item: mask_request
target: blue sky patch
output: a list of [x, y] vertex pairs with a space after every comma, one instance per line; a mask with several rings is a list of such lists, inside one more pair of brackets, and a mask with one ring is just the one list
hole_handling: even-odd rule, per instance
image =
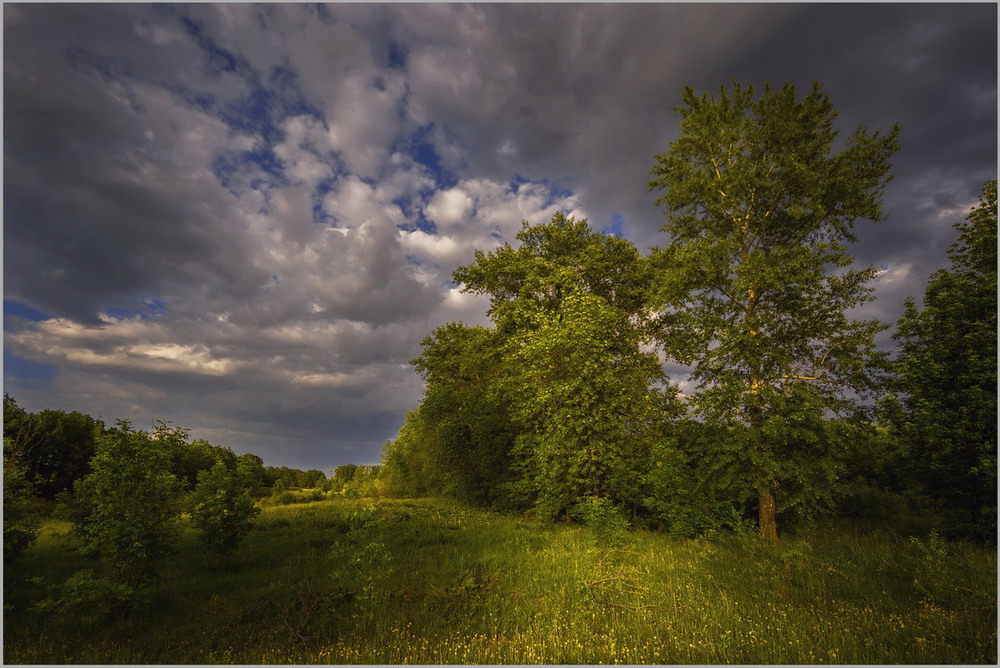
[[324, 179], [318, 182], [312, 194], [312, 217], [313, 223], [320, 224], [335, 225], [338, 219], [326, 211], [322, 205], [327, 194], [331, 191], [336, 180], [336, 177], [331, 179]]
[[397, 225], [398, 229], [409, 231], [419, 230], [429, 234], [437, 234], [437, 229], [435, 224], [426, 218], [423, 211], [423, 207], [414, 205], [409, 197], [399, 197], [393, 200], [393, 201], [401, 210], [407, 220], [407, 224]]
[[417, 129], [406, 141], [405, 150], [412, 156], [415, 161], [428, 169], [433, 176], [438, 189], [454, 187], [458, 182], [457, 175], [443, 167], [438, 153], [432, 142], [428, 141], [428, 137], [436, 126], [432, 123]]
[[127, 319], [137, 317], [144, 320], [161, 315], [165, 312], [166, 307], [166, 303], [161, 300], [154, 298], [134, 298], [129, 301], [138, 305], [135, 307], [122, 307], [114, 306], [104, 309], [105, 313], [115, 318], [122, 319]]
[[11, 317], [19, 318], [35, 322], [38, 322], [50, 319], [52, 316], [32, 307], [16, 301], [10, 300], [4, 300], [3, 307], [5, 319]]
[[5, 386], [9, 384], [8, 380], [16, 380], [18, 385], [40, 386], [50, 386], [57, 372], [57, 367], [53, 365], [34, 362], [18, 357], [4, 348], [3, 358]]
[[408, 54], [403, 46], [394, 41], [390, 41], [389, 45], [388, 62], [389, 69], [405, 69], [407, 62]]
[[622, 215], [617, 213], [612, 216], [610, 223], [604, 226], [601, 230], [603, 233], [618, 237], [624, 237], [623, 229], [624, 221]]
[[544, 206], [547, 207], [554, 205], [558, 200], [568, 198], [573, 196], [574, 192], [561, 185], [558, 181], [554, 181], [547, 178], [536, 182], [543, 184], [549, 192]]
[[516, 194], [519, 190], [522, 185], [529, 183], [531, 183], [531, 179], [527, 177], [520, 174], [515, 174], [515, 176], [511, 179], [510, 184], [510, 188], [512, 192]]

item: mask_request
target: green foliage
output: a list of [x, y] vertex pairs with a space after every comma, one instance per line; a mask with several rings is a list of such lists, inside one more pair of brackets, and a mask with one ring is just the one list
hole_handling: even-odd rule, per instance
[[19, 460], [14, 440], [5, 435], [3, 457], [3, 556], [5, 568], [17, 561], [28, 546], [36, 540], [38, 535], [38, 522], [27, 515], [28, 503], [32, 493], [32, 486], [27, 476], [27, 467]]
[[252, 527], [252, 519], [261, 511], [254, 503], [252, 492], [260, 483], [253, 470], [241, 461], [233, 471], [222, 462], [218, 462], [209, 470], [198, 473], [198, 481], [190, 500], [192, 521], [201, 532], [199, 536], [209, 549], [220, 554], [232, 553]]
[[548, 224], [530, 225], [525, 221], [517, 236], [520, 246], [516, 249], [508, 243], [491, 253], [475, 252], [475, 263], [456, 269], [453, 279], [464, 284], [464, 291], [490, 295], [490, 315], [500, 332], [505, 335], [513, 331], [536, 328], [555, 314], [566, 297], [574, 293], [587, 293], [599, 298], [624, 316], [638, 316], [645, 312], [645, 294], [649, 268], [641, 261], [636, 247], [624, 238], [592, 232], [585, 219], [578, 221], [559, 211]]
[[25, 473], [33, 486], [34, 493], [46, 499], [53, 499], [61, 492], [71, 490], [74, 482], [90, 471], [89, 461], [94, 453], [96, 440], [104, 430], [104, 424], [84, 413], [53, 410], [44, 410], [35, 414], [28, 413], [18, 406], [13, 398], [5, 393], [4, 402], [4, 434], [12, 440], [12, 447], [25, 468]]
[[354, 464], [340, 465], [334, 469], [334, 474], [332, 480], [333, 485], [332, 489], [339, 492], [343, 490], [346, 484], [352, 480], [358, 468], [358, 466]]
[[98, 575], [93, 569], [84, 569], [74, 573], [61, 583], [48, 588], [48, 596], [33, 606], [34, 611], [78, 624], [88, 625], [108, 621], [111, 617], [119, 616], [133, 606], [137, 597], [137, 592], [133, 587], [105, 576]]
[[386, 450], [387, 487], [419, 487], [478, 503], [513, 509], [534, 505], [542, 515], [554, 516], [587, 494], [607, 495], [621, 503], [637, 504], [636, 486], [652, 440], [666, 417], [676, 411], [675, 390], [667, 386], [656, 356], [639, 348], [649, 341], [645, 300], [647, 266], [627, 240], [590, 231], [585, 220], [577, 221], [558, 212], [549, 223], [532, 226], [525, 223], [518, 235], [519, 248], [506, 244], [492, 253], [477, 252], [475, 262], [454, 272], [466, 291], [489, 295], [494, 328], [471, 327], [458, 323], [447, 324], [424, 341], [424, 352], [414, 363], [428, 384], [420, 409], [410, 414], [397, 442]]
[[251, 453], [245, 453], [236, 457], [235, 463], [237, 467], [241, 466], [246, 470], [249, 477], [255, 483], [255, 491], [260, 488], [263, 484], [265, 474], [263, 460], [258, 456]]
[[728, 464], [731, 460], [734, 443], [729, 431], [693, 421], [687, 421], [674, 426], [671, 434], [655, 442], [650, 455], [650, 464], [643, 478], [643, 504], [669, 534], [679, 537], [689, 537], [715, 533], [723, 529], [742, 530], [744, 522], [739, 511], [746, 499], [746, 484]]
[[348, 514], [346, 518], [347, 531], [342, 541], [338, 541], [334, 548], [335, 561], [342, 567], [341, 575], [345, 575], [359, 587], [358, 597], [365, 601], [372, 601], [386, 593], [380, 586], [381, 581], [387, 577], [392, 567], [392, 558], [387, 546], [386, 526], [379, 508], [371, 505], [356, 510]]
[[274, 487], [279, 480], [285, 488], [312, 488], [321, 486], [326, 480], [326, 476], [322, 471], [315, 469], [305, 471], [288, 467], [277, 467], [269, 466], [263, 468], [263, 479], [265, 486]]
[[926, 539], [921, 539], [917, 537], [910, 537], [910, 541], [916, 551], [913, 570], [913, 583], [920, 593], [930, 601], [940, 602], [953, 594], [956, 586], [955, 575], [950, 567], [951, 557], [949, 547], [936, 530], [932, 530]]
[[346, 498], [370, 498], [379, 496], [379, 492], [377, 482], [380, 470], [379, 466], [360, 466], [351, 480], [344, 485], [343, 494]]
[[970, 213], [967, 222], [955, 225], [960, 236], [948, 251], [952, 266], [933, 273], [925, 291], [922, 310], [909, 298], [895, 336], [900, 346], [895, 387], [899, 397], [883, 403], [883, 419], [893, 427], [909, 463], [909, 472], [917, 493], [948, 514], [952, 532], [996, 541], [997, 438], [997, 276], [996, 259], [997, 237], [997, 183], [994, 179], [985, 185], [979, 206]]
[[761, 499], [761, 531], [776, 537], [772, 499], [779, 508], [806, 501], [798, 491], [813, 495], [833, 482], [837, 472], [824, 464], [830, 460], [829, 415], [850, 417], [859, 411], [857, 399], [871, 396], [880, 386], [885, 357], [874, 349], [874, 335], [885, 328], [877, 322], [849, 319], [847, 311], [872, 299], [866, 283], [875, 276], [875, 268], [847, 269], [853, 261], [842, 244], [856, 240], [852, 232], [855, 219], [881, 220], [881, 194], [889, 179], [889, 158], [897, 148], [898, 126], [885, 135], [858, 127], [841, 151], [833, 153], [835, 109], [818, 85], [801, 100], [792, 84], [755, 96], [753, 87], [735, 83], [731, 94], [722, 88], [718, 96], [698, 95], [689, 87], [683, 93], [681, 134], [657, 160], [649, 187], [665, 192], [656, 202], [664, 208], [671, 241], [651, 258], [657, 270], [654, 303], [663, 311], [661, 339], [669, 356], [695, 367], [692, 377], [698, 388], [690, 403], [706, 420], [733, 429], [742, 444], [735, 462]]
[[322, 489], [296, 491], [284, 490], [275, 492], [263, 502], [268, 505], [287, 505], [309, 503], [326, 499], [326, 495]]
[[619, 548], [625, 543], [630, 525], [629, 521], [620, 510], [608, 498], [593, 496], [588, 496], [579, 501], [572, 509], [571, 516], [578, 520], [591, 530], [598, 547], [607, 548]]
[[96, 453], [91, 462], [92, 472], [75, 483], [74, 531], [82, 540], [87, 551], [97, 554], [112, 568], [118, 582], [131, 584], [145, 580], [154, 573], [158, 563], [170, 550], [177, 535], [181, 503], [180, 483], [170, 471], [169, 453], [158, 441], [145, 432], [134, 430], [128, 421], [118, 421], [115, 428], [109, 431], [98, 440]]
[[460, 323], [449, 323], [439, 328], [423, 341], [423, 352], [413, 363], [428, 385], [417, 414], [413, 416], [413, 435], [402, 443], [408, 445], [418, 438], [425, 441], [428, 452], [409, 458], [424, 477], [423, 486], [437, 493], [443, 493], [477, 504], [511, 505], [510, 486], [513, 476], [511, 452], [514, 438], [513, 428], [506, 403], [497, 391], [497, 380], [507, 371], [502, 354], [503, 339], [493, 330], [483, 327], [470, 327]]
[[600, 297], [586, 293], [570, 293], [550, 317], [534, 329], [525, 330], [512, 342], [511, 369], [504, 385], [521, 433], [519, 445], [526, 457], [530, 479], [537, 491], [539, 510], [549, 517], [568, 507], [584, 495], [606, 495], [620, 503], [638, 501], [634, 494], [648, 456], [650, 441], [664, 419], [673, 394], [652, 387], [664, 377], [654, 354], [639, 352], [640, 336], [621, 322], [622, 316]]

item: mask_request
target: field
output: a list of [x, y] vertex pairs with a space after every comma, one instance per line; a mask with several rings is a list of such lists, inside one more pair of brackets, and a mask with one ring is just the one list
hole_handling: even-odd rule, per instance
[[997, 663], [997, 563], [994, 549], [835, 520], [767, 544], [753, 536], [726, 535], [708, 539], [682, 540], [647, 531], [601, 531], [575, 524], [544, 525], [518, 517], [473, 510], [441, 500], [330, 500], [265, 508], [244, 544], [227, 561], [207, 555], [190, 530], [137, 610], [106, 617], [30, 610], [52, 584], [93, 563], [77, 550], [67, 523], [48, 518], [39, 540], [5, 579], [4, 662], [9, 663], [158, 663], [597, 664]]

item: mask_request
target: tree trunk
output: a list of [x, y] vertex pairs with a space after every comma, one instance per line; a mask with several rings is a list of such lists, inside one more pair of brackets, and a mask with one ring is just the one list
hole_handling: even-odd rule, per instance
[[774, 496], [770, 490], [765, 490], [760, 494], [759, 501], [759, 525], [761, 536], [766, 539], [775, 541], [778, 539], [776, 517], [776, 506]]

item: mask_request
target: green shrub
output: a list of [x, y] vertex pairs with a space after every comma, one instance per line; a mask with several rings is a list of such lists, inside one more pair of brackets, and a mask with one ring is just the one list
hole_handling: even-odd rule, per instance
[[84, 569], [74, 573], [61, 584], [49, 587], [48, 596], [33, 606], [34, 611], [52, 615], [87, 625], [124, 613], [136, 600], [136, 590], [130, 586], [97, 574], [91, 569]]
[[595, 541], [599, 547], [620, 547], [626, 538], [629, 527], [629, 522], [618, 508], [608, 499], [601, 497], [586, 497], [576, 504], [571, 512], [571, 516], [580, 521], [592, 531]]
[[83, 539], [86, 551], [99, 555], [116, 571], [120, 582], [134, 584], [152, 575], [159, 560], [170, 552], [179, 530], [178, 522], [181, 510], [179, 482], [171, 472], [168, 453], [144, 432], [133, 430], [128, 421], [119, 421], [115, 429], [109, 431], [98, 440], [97, 451], [91, 463], [92, 472], [75, 483], [76, 499], [73, 510], [74, 531]]
[[392, 559], [387, 542], [389, 538], [387, 534], [386, 518], [377, 506], [369, 506], [352, 511], [346, 518], [347, 532], [335, 545], [333, 552], [337, 566], [334, 578], [358, 588], [357, 598], [370, 603], [384, 598], [386, 594], [381, 584], [392, 570]]
[[252, 472], [241, 461], [233, 471], [222, 462], [217, 462], [210, 470], [198, 472], [196, 486], [191, 497], [191, 514], [193, 522], [200, 532], [199, 537], [212, 551], [223, 554], [232, 553], [250, 530], [252, 519], [261, 511], [254, 503], [252, 492], [257, 483]]
[[913, 565], [913, 585], [927, 601], [940, 603], [954, 594], [956, 585], [955, 572], [952, 566], [951, 552], [946, 541], [940, 537], [936, 530], [932, 530], [926, 539], [910, 537], [910, 542], [917, 552]]

